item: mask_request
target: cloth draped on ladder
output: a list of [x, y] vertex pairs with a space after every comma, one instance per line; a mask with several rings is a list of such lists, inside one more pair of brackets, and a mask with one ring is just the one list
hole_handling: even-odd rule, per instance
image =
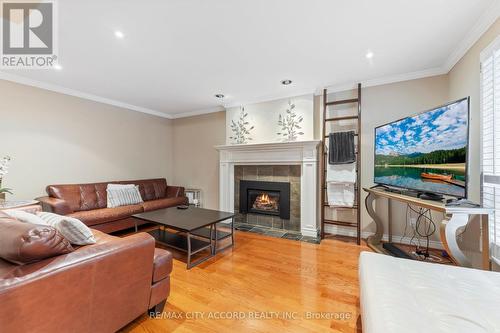
[[355, 132], [353, 131], [349, 131], [345, 132], [337, 132], [329, 134], [329, 151], [328, 158], [329, 164], [333, 165], [338, 164], [347, 164], [352, 163], [356, 161], [354, 140]]
[[347, 132], [330, 133], [329, 137], [328, 158], [326, 181], [327, 181], [327, 200], [329, 206], [338, 207], [353, 207], [355, 200], [355, 189], [354, 185], [356, 182], [356, 162], [354, 139], [354, 130]]

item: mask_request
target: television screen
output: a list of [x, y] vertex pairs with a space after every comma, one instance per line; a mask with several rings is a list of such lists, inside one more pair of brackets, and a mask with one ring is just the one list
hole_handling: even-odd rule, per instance
[[414, 190], [421, 192], [448, 195], [458, 197], [466, 197], [467, 173], [467, 158], [469, 114], [469, 99], [466, 98], [420, 114], [406, 118], [375, 128], [375, 160], [374, 181], [378, 184]]

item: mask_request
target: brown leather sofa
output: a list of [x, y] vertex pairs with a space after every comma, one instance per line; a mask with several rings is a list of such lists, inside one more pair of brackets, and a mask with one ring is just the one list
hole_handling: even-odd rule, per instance
[[123, 238], [116, 237], [94, 230], [93, 231], [98, 243], [80, 247], [72, 252], [29, 264], [19, 265], [0, 259], [0, 331], [12, 333], [21, 332], [38, 332], [42, 333], [65, 332], [114, 332], [123, 327], [147, 311], [161, 312], [170, 291], [170, 273], [172, 269], [172, 255], [167, 251], [155, 248], [155, 240], [146, 233], [139, 233]]
[[[80, 220], [92, 228], [108, 233], [134, 227], [136, 221], [138, 226], [147, 222], [133, 218], [133, 214], [186, 204], [189, 200], [185, 196], [183, 187], [167, 185], [166, 179], [147, 179], [143, 180], [119, 181], [83, 184], [49, 185], [46, 189], [48, 196], [37, 198], [40, 202], [44, 211], [52, 212], [58, 214], [71, 216]], [[113, 208], [107, 208], [107, 195], [106, 188], [109, 183], [118, 184], [137, 184], [144, 202], [140, 204], [124, 206]]]

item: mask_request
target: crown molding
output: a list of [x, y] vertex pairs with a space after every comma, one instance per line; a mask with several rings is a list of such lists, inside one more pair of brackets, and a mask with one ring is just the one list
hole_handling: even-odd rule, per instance
[[[434, 68], [390, 76], [361, 81], [362, 87], [369, 87], [382, 85], [429, 77], [448, 74], [451, 70], [470, 49], [492, 25], [498, 18], [500, 14], [500, 1], [495, 1], [481, 16], [477, 22], [467, 34], [446, 60], [442, 66]], [[337, 85], [327, 85], [326, 88], [333, 92], [339, 92], [353, 89], [358, 82], [351, 82]], [[321, 95], [323, 89], [317, 89], [314, 95]]]
[[[383, 85], [400, 82], [418, 79], [446, 74], [448, 73], [444, 68], [440, 67], [428, 69], [424, 70], [406, 73], [365, 80], [360, 82], [363, 88]], [[325, 88], [331, 92], [338, 92], [343, 91], [350, 90], [354, 88], [358, 82], [349, 82], [351, 83], [346, 83], [334, 85], [327, 85]], [[321, 95], [323, 88], [322, 88], [315, 91], [315, 95]]]
[[50, 91], [81, 98], [122, 108], [168, 119], [172, 119], [172, 115], [154, 110], [134, 105], [111, 99], [95, 95], [64, 87], [27, 78], [17, 75], [5, 73], [0, 71], [0, 79], [12, 82], [30, 86], [39, 88]]
[[309, 88], [294, 89], [286, 92], [282, 92], [280, 93], [267, 95], [247, 100], [241, 101], [237, 103], [233, 103], [226, 105], [226, 109], [235, 107], [244, 106], [250, 104], [260, 103], [272, 101], [274, 100], [290, 98], [308, 95], [314, 95], [315, 89], [311, 87]]
[[177, 119], [195, 116], [206, 114], [214, 113], [218, 112], [225, 111], [225, 108], [222, 106], [218, 106], [213, 108], [202, 109], [181, 113], [177, 113], [169, 114], [171, 120], [172, 119]]
[[453, 52], [452, 52], [443, 65], [443, 69], [448, 73], [480, 38], [492, 25], [497, 20], [500, 15], [500, 1], [494, 1], [492, 5], [483, 13], [471, 30], [467, 33], [465, 37], [458, 45]]
[[[167, 113], [142, 107], [64, 87], [52, 84], [30, 79], [17, 75], [5, 73], [0, 71], [0, 79], [35, 87], [51, 91], [107, 104], [122, 108], [168, 119], [176, 119], [195, 116], [223, 111], [228, 108], [242, 105], [272, 101], [273, 100], [295, 97], [308, 94], [321, 95], [323, 88], [319, 89], [315, 88], [288, 89], [288, 91], [276, 94], [263, 96], [252, 99], [230, 104], [225, 106], [196, 110], [183, 113]], [[492, 5], [483, 13], [477, 22], [446, 60], [441, 67], [377, 78], [361, 81], [363, 87], [370, 87], [400, 82], [434, 76], [447, 74], [498, 18], [500, 13], [500, 1], [494, 1]], [[348, 82], [341, 84], [328, 84], [324, 86], [329, 90], [335, 92], [353, 89], [358, 82]]]

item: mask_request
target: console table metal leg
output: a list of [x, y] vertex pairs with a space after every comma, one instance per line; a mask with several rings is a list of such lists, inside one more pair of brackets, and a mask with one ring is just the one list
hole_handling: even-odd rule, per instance
[[231, 246], [234, 246], [235, 242], [234, 237], [234, 218], [235, 217], [231, 218]]
[[[187, 269], [191, 269], [191, 268], [196, 266], [213, 257], [214, 257], [214, 246], [212, 240], [212, 236], [214, 232], [214, 224], [210, 225], [210, 244], [205, 247], [195, 250], [193, 254], [192, 247], [191, 241], [192, 237], [191, 233], [187, 233]], [[200, 259], [194, 262], [192, 262], [192, 257], [194, 253], [195, 254], [208, 249], [209, 253], [207, 256]]]
[[[213, 237], [213, 241], [214, 241], [212, 249], [212, 255], [215, 255], [217, 250], [217, 241], [218, 237], [217, 232], [217, 223], [215, 223], [214, 225], [213, 223], [214, 230], [212, 233], [212, 226], [211, 224], [211, 228], [210, 232], [211, 238]], [[210, 240], [212, 243], [212, 239]]]

